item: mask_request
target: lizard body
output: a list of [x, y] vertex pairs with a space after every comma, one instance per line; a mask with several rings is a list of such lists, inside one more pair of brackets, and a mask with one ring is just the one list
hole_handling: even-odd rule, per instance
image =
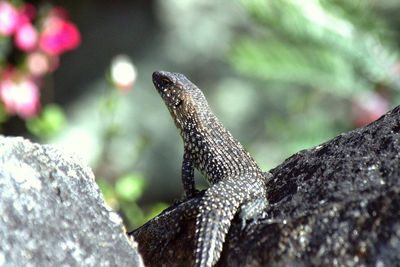
[[265, 177], [263, 172], [245, 149], [229, 132], [216, 117], [211, 110], [206, 99], [200, 89], [183, 75], [178, 73], [171, 73], [163, 71], [155, 71], [153, 75], [153, 82], [157, 90], [163, 99], [179, 131], [184, 143], [184, 151], [182, 167], [182, 181], [187, 199], [196, 196], [194, 177], [194, 169], [199, 170], [212, 185], [207, 189], [198, 206], [193, 208], [196, 215], [196, 231], [195, 235], [196, 249], [194, 254], [195, 266], [212, 266], [218, 261], [226, 235], [229, 229], [231, 222], [239, 207], [254, 200], [261, 199], [266, 199]]

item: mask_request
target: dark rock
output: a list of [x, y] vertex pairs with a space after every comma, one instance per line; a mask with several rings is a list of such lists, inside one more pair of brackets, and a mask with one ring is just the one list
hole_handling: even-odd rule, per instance
[[[266, 208], [264, 216], [248, 222], [243, 230], [240, 218], [236, 215], [228, 234], [218, 266], [397, 266], [400, 262], [400, 106], [369, 125], [339, 136], [325, 143], [311, 149], [300, 151], [272, 170], [273, 178], [267, 181], [270, 205]], [[132, 233], [139, 244], [139, 249], [147, 265], [154, 266], [162, 264], [168, 265], [185, 266], [191, 262], [194, 245], [193, 238], [195, 219], [183, 219], [180, 224], [181, 231], [166, 243], [169, 229], [168, 222], [175, 221], [182, 215], [172, 208]], [[159, 250], [166, 246], [162, 254]]]
[[0, 136], [0, 266], [143, 266], [142, 261], [137, 251], [137, 245], [125, 235], [121, 218], [105, 204], [100, 191], [94, 180], [93, 172], [75, 156], [66, 154], [52, 146], [35, 144], [21, 138], [15, 138]]

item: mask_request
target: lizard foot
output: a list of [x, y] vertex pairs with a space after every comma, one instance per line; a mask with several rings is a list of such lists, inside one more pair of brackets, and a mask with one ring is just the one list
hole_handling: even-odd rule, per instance
[[249, 201], [242, 205], [239, 215], [242, 221], [242, 225], [241, 230], [243, 230], [244, 229], [246, 225], [246, 221], [250, 220], [254, 223], [258, 221], [257, 220], [265, 217], [265, 210], [268, 205], [268, 200], [265, 198], [258, 198], [253, 200]]

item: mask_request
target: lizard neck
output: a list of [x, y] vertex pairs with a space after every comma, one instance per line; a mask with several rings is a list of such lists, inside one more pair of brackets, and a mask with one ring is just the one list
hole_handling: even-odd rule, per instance
[[[212, 184], [229, 177], [234, 177], [250, 175], [258, 175], [262, 172], [249, 154], [238, 141], [234, 138], [213, 113], [203, 97], [204, 101], [200, 101], [184, 107], [188, 112], [185, 114], [190, 114], [190, 116], [180, 114], [174, 118], [176, 124], [180, 130], [183, 139], [185, 152], [188, 152], [194, 165]], [[183, 119], [184, 123], [178, 123], [176, 119], [181, 120], [177, 117]]]

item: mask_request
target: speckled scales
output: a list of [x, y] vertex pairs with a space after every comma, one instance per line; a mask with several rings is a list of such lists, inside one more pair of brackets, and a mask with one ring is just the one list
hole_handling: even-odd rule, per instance
[[212, 185], [205, 193], [197, 207], [196, 230], [195, 236], [196, 240], [195, 266], [212, 266], [218, 261], [226, 235], [229, 229], [231, 221], [241, 205], [250, 202], [255, 199], [266, 199], [265, 176], [250, 155], [213, 114], [201, 90], [182, 74], [159, 71], [153, 73], [153, 83], [163, 99], [183, 139], [184, 145], [184, 153], [182, 167], [182, 180], [186, 195], [189, 199], [196, 194], [193, 172], [195, 168], [201, 172]]

